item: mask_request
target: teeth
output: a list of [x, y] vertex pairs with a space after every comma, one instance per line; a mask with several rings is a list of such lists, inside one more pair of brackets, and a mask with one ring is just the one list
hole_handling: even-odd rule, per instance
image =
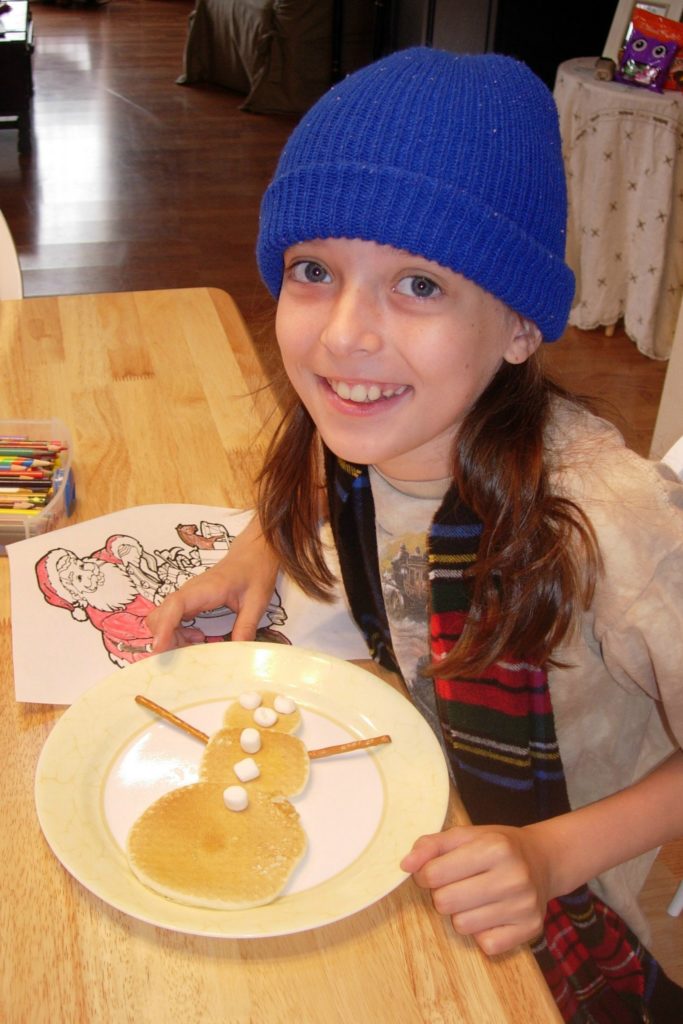
[[344, 381], [329, 380], [329, 384], [333, 390], [340, 398], [357, 403], [370, 403], [375, 402], [381, 398], [389, 398], [400, 395], [406, 390], [406, 386], [402, 385], [395, 388], [388, 388], [382, 389], [376, 384], [366, 385], [358, 383], [351, 385]]
[[380, 391], [375, 384], [368, 389], [363, 384], [356, 384], [352, 387], [350, 396], [351, 401], [359, 403], [376, 400], [380, 395]]

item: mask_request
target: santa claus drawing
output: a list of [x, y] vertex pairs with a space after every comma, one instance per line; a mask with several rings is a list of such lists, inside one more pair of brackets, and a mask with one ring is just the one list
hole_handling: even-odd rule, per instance
[[[150, 553], [133, 536], [115, 535], [108, 538], [104, 547], [85, 557], [65, 548], [55, 548], [46, 553], [36, 564], [36, 575], [41, 592], [50, 605], [69, 611], [74, 620], [89, 623], [99, 631], [111, 661], [120, 667], [147, 657], [152, 651], [152, 637], [146, 625], [146, 617], [153, 608], [194, 573], [204, 571], [207, 566], [203, 559], [192, 557], [193, 552], [182, 552], [183, 558], [171, 556], [178, 550]], [[229, 640], [234, 615], [227, 609], [220, 609], [222, 620], [218, 632], [215, 625], [208, 635], [196, 625], [201, 616], [186, 625], [185, 638], [190, 642], [202, 643]], [[283, 624], [287, 616], [276, 593], [265, 623], [257, 634], [260, 639], [289, 644], [287, 637], [271, 626]]]

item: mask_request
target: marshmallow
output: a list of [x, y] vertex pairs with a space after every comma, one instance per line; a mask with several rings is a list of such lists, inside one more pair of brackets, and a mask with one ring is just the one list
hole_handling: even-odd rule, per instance
[[242, 707], [248, 710], [252, 710], [258, 708], [262, 702], [261, 694], [253, 691], [242, 693], [239, 697], [239, 702]]
[[274, 698], [273, 705], [275, 710], [281, 714], [291, 714], [295, 711], [297, 706], [294, 700], [286, 696], [278, 695]]
[[242, 730], [240, 737], [240, 746], [245, 753], [253, 754], [258, 752], [261, 748], [261, 738], [258, 730], [254, 728], [246, 728]]
[[269, 727], [274, 725], [278, 718], [277, 714], [273, 709], [265, 707], [257, 707], [253, 714], [253, 718], [256, 724], [263, 727]]
[[260, 776], [260, 770], [253, 758], [245, 758], [233, 765], [233, 770], [241, 782], [248, 782]]
[[223, 798], [226, 806], [229, 810], [236, 811], [243, 811], [248, 805], [249, 801], [247, 792], [242, 786], [234, 785], [226, 788], [223, 793]]

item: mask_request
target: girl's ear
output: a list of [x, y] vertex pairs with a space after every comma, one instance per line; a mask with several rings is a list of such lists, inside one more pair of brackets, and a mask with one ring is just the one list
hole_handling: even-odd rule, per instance
[[512, 336], [503, 356], [506, 361], [513, 364], [520, 364], [526, 361], [538, 348], [542, 341], [542, 335], [540, 330], [533, 322], [515, 314], [515, 322], [513, 326]]

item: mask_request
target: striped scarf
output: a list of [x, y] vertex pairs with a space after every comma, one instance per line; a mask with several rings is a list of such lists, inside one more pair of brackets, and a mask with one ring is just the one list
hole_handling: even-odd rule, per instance
[[[521, 826], [568, 812], [570, 807], [555, 730], [547, 674], [541, 667], [505, 658], [478, 677], [435, 680], [437, 707], [458, 791], [473, 823]], [[683, 1019], [683, 990], [670, 981], [625, 923], [584, 885], [570, 894], [548, 902], [543, 935], [532, 948], [565, 1021], [575, 1024], [668, 1024]], [[367, 468], [346, 463], [325, 451], [331, 525], [339, 557], [341, 573], [352, 612], [375, 659], [389, 669], [399, 671], [392, 652], [390, 633], [380, 585], [373, 501]], [[462, 572], [476, 560], [482, 527], [450, 490], [433, 520], [428, 537], [431, 604], [431, 654], [437, 662], [459, 639], [469, 610], [468, 588]]]

